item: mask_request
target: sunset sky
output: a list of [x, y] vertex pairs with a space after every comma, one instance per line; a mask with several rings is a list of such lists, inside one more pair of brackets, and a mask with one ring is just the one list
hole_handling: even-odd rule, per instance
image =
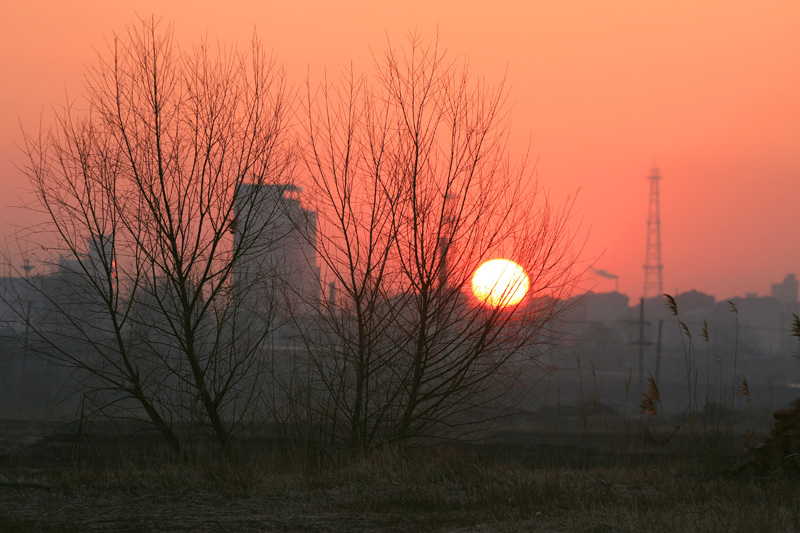
[[[154, 15], [174, 24], [177, 40], [188, 47], [204, 38], [246, 46], [255, 31], [286, 69], [290, 83], [299, 86], [308, 75], [319, 81], [325, 68], [337, 74], [352, 61], [356, 72], [368, 72], [388, 41], [402, 45], [410, 30], [440, 41], [455, 56], [469, 58], [471, 71], [497, 82], [507, 75], [512, 108], [511, 151], [520, 158], [528, 148], [537, 163], [535, 174], [557, 204], [577, 192], [576, 217], [588, 235], [583, 256], [597, 267], [618, 275], [620, 291], [638, 299], [643, 288], [649, 182], [646, 178], [655, 163], [661, 174], [662, 247], [664, 291], [671, 292], [697, 289], [723, 299], [752, 292], [764, 295], [787, 274], [800, 271], [800, 2], [708, 1], [635, 2], [631, 1], [497, 2], [406, 0], [402, 2], [328, 1], [76, 1], [30, 1], [5, 4], [0, 30], [0, 179], [4, 189], [0, 206], [0, 234], [12, 241], [16, 228], [40, 219], [20, 206], [27, 200], [26, 180], [15, 167], [23, 164], [20, 124], [33, 134], [52, 118], [52, 109], [81, 94], [84, 73], [113, 32], [122, 32], [140, 16]], [[614, 289], [614, 281], [589, 275], [586, 286], [603, 293]]]

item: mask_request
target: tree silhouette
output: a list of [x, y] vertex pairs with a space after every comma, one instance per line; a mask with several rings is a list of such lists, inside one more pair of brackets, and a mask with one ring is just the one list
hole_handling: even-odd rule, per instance
[[111, 39], [108, 52], [99, 54], [97, 65], [88, 71], [85, 97], [58, 114], [54, 128], [26, 139], [26, 172], [55, 243], [46, 253], [63, 255], [57, 274], [30, 280], [30, 288], [45, 298], [47, 308], [29, 321], [35, 350], [79, 370], [85, 395], [103, 411], [144, 420], [155, 427], [177, 453], [186, 455], [186, 429], [212, 435], [226, 455], [231, 456], [231, 437], [250, 419], [261, 396], [264, 342], [269, 337], [271, 311], [266, 301], [259, 317], [253, 308], [243, 312], [236, 297], [259, 289], [258, 281], [236, 273], [247, 254], [264, 253], [276, 243], [267, 237], [271, 220], [283, 216], [263, 188], [239, 185], [285, 182], [291, 163], [286, 124], [290, 111], [283, 74], [255, 39], [248, 53], [201, 44], [187, 51], [177, 47], [171, 28], [162, 31], [152, 18]]
[[[320, 311], [321, 328], [306, 338], [316, 390], [304, 408], [318, 437], [359, 449], [387, 442], [402, 442], [414, 437], [458, 433], [472, 429], [476, 421], [497, 417], [498, 408], [512, 404], [511, 391], [520, 384], [520, 375], [552, 341], [548, 328], [560, 311], [574, 280], [573, 234], [566, 228], [571, 204], [556, 210], [537, 187], [526, 164], [512, 165], [507, 149], [508, 123], [505, 86], [493, 87], [473, 77], [434, 44], [413, 36], [405, 49], [390, 49], [377, 63], [377, 75], [369, 79], [347, 71], [340, 82], [308, 89], [305, 161], [320, 222], [319, 256], [334, 294]], [[483, 261], [498, 257], [510, 257], [530, 275], [531, 291], [517, 306], [488, 308], [479, 304], [469, 291], [472, 273]]]

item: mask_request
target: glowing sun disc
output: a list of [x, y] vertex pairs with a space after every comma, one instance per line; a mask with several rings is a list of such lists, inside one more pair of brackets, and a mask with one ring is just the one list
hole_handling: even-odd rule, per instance
[[523, 268], [514, 262], [506, 259], [495, 259], [483, 263], [475, 272], [472, 279], [472, 290], [478, 300], [485, 305], [492, 307], [504, 307], [517, 304], [522, 300], [529, 288], [529, 279]]

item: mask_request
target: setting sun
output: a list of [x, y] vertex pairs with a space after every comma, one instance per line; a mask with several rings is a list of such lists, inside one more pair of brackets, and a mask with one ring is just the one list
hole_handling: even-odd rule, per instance
[[480, 302], [491, 307], [503, 307], [518, 304], [529, 290], [529, 279], [522, 267], [512, 261], [504, 259], [495, 259], [483, 263], [475, 272], [472, 279], [472, 288], [473, 292]]

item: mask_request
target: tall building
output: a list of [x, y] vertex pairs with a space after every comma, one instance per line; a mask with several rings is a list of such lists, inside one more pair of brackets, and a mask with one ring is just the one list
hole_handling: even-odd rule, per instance
[[288, 341], [287, 337], [291, 335], [292, 326], [316, 310], [320, 301], [320, 270], [317, 264], [317, 216], [315, 212], [302, 208], [299, 198], [300, 188], [290, 184], [243, 183], [237, 187], [235, 201], [234, 250], [241, 258], [234, 269], [234, 292], [244, 310], [250, 315], [249, 320], [256, 320], [275, 332], [275, 340], [280, 344]]

